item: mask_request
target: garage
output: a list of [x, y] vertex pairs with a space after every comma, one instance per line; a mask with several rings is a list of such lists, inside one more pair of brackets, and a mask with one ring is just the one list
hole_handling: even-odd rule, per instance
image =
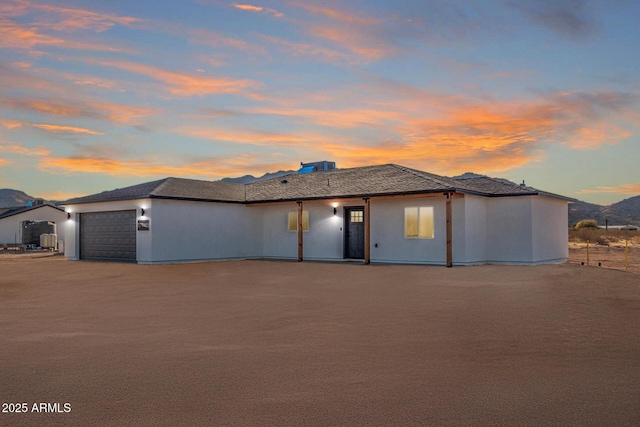
[[136, 210], [126, 210], [122, 211], [80, 213], [80, 259], [87, 260], [114, 261], [136, 261]]

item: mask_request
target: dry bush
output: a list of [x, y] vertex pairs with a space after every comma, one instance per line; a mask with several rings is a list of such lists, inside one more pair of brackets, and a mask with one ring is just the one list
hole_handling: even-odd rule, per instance
[[575, 229], [578, 230], [586, 228], [591, 229], [597, 229], [598, 227], [597, 221], [593, 219], [587, 219], [579, 221], [575, 226]]

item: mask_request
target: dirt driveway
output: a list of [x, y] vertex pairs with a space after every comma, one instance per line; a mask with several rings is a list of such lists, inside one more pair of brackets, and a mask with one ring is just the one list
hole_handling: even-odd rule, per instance
[[640, 425], [640, 275], [577, 265], [529, 267], [483, 266], [458, 268], [248, 261], [152, 266], [66, 261], [59, 256], [36, 259], [0, 257], [0, 400], [7, 411], [26, 403], [27, 413], [0, 413], [0, 425], [472, 425]]

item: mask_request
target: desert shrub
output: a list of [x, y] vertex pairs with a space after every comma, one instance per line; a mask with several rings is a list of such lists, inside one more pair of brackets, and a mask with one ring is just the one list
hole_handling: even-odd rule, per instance
[[625, 240], [629, 240], [629, 245], [640, 244], [640, 234], [636, 231], [630, 231], [615, 229], [610, 229], [607, 231], [603, 228], [582, 228], [578, 230], [572, 228], [569, 231], [569, 241], [574, 242], [585, 242], [589, 241], [593, 243], [609, 246], [612, 244], [620, 244], [624, 245]]
[[586, 220], [582, 220], [578, 222], [575, 226], [575, 229], [578, 230], [585, 228], [592, 229], [597, 229], [598, 227], [597, 221], [592, 219], [588, 219]]
[[599, 229], [586, 228], [582, 228], [578, 230], [571, 230], [570, 235], [570, 240], [580, 242], [585, 242], [589, 241], [594, 242], [598, 234]]

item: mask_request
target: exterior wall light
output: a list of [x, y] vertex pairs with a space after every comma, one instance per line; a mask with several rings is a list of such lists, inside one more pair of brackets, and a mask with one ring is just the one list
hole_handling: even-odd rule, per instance
[[69, 211], [67, 214], [67, 218], [68, 220], [71, 219], [71, 214]]
[[143, 208], [141, 208], [141, 216], [145, 216], [145, 209]]
[[336, 215], [337, 213], [337, 209], [335, 206], [333, 209], [333, 214]]

